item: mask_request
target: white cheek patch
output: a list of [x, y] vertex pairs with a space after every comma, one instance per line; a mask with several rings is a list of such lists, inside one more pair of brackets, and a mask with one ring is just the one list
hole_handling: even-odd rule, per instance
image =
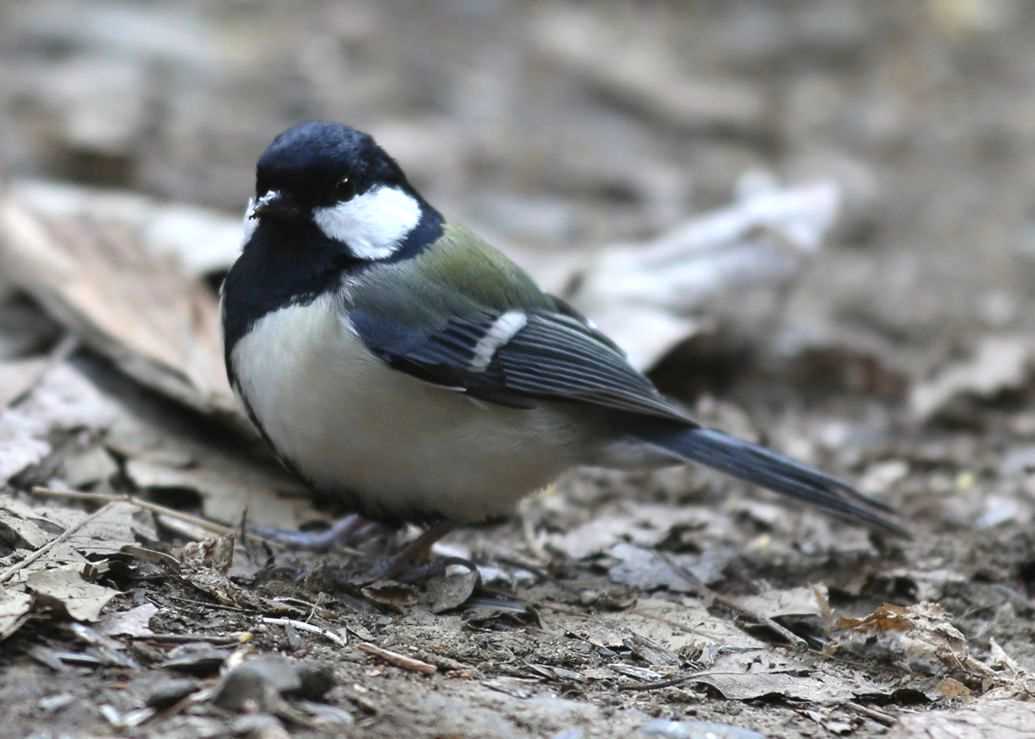
[[399, 188], [380, 186], [340, 204], [313, 209], [313, 220], [328, 238], [347, 244], [357, 258], [369, 260], [383, 259], [391, 256], [420, 221], [421, 209], [416, 199]]
[[255, 197], [249, 198], [244, 214], [243, 225], [242, 248], [249, 242], [258, 225], [258, 220], [252, 217], [253, 211], [256, 204]]

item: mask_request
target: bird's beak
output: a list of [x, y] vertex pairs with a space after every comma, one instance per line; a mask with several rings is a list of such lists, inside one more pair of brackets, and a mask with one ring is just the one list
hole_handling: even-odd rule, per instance
[[294, 200], [280, 191], [270, 190], [256, 200], [249, 215], [250, 219], [256, 219], [268, 217], [277, 219], [290, 220], [300, 217], [302, 210]]

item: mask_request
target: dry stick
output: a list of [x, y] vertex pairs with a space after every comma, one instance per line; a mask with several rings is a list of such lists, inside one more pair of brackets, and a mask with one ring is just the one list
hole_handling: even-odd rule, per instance
[[265, 624], [287, 626], [289, 625], [301, 631], [312, 633], [322, 636], [338, 646], [343, 647], [347, 646], [347, 641], [330, 630], [321, 628], [312, 624], [292, 619], [267, 617], [261, 617], [260, 621]]
[[[92, 502], [125, 502], [156, 514], [166, 516], [192, 524], [219, 536], [239, 535], [239, 528], [222, 525], [204, 518], [125, 494], [102, 493], [58, 490], [38, 486], [32, 489], [32, 494]], [[278, 547], [285, 547], [284, 543], [277, 540], [265, 537], [251, 531], [244, 532], [248, 538]], [[348, 554], [361, 555], [360, 551], [340, 545], [337, 550]]]
[[32, 493], [37, 495], [93, 502], [125, 502], [154, 513], [167, 516], [189, 522], [220, 536], [232, 535], [236, 533], [236, 529], [204, 519], [200, 517], [158, 504], [125, 494], [57, 490], [38, 486], [32, 489]]
[[86, 525], [106, 514], [113, 505], [110, 501], [107, 505], [87, 516], [24, 559], [0, 573], [0, 583], [6, 582], [16, 573], [41, 558], [58, 545], [66, 541]]
[[[159, 515], [163, 515], [190, 523], [219, 536], [238, 535], [238, 530], [234, 527], [230, 527], [181, 511], [125, 494], [102, 493], [58, 490], [37, 486], [32, 489], [32, 493], [36, 495], [61, 498], [91, 502], [125, 502]], [[248, 532], [247, 537], [277, 545], [277, 541], [268, 539], [252, 532]]]
[[845, 705], [862, 714], [886, 726], [892, 726], [897, 722], [894, 716], [886, 712], [854, 702], [847, 702]]
[[432, 674], [437, 672], [437, 667], [427, 662], [391, 651], [382, 648], [368, 642], [362, 642], [356, 645], [356, 649], [377, 657], [399, 668], [424, 674]]

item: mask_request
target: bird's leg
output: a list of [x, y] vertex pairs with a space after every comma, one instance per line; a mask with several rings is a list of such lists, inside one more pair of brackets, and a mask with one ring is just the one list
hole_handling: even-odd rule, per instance
[[[378, 572], [379, 579], [399, 579], [404, 575], [410, 580], [414, 574], [418, 580], [436, 573], [435, 563], [430, 562], [432, 546], [455, 528], [451, 523], [443, 521], [433, 524], [416, 539], [410, 543], [383, 564], [383, 569]], [[446, 565], [454, 562], [446, 561]]]
[[317, 551], [327, 551], [338, 545], [356, 544], [364, 540], [379, 524], [368, 520], [357, 514], [350, 514], [339, 519], [326, 529], [315, 531], [303, 531], [269, 528], [256, 528], [256, 533], [266, 538], [302, 549]]

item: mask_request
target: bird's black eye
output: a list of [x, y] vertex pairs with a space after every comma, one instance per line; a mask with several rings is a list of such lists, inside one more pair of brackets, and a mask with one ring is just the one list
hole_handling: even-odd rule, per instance
[[352, 199], [356, 194], [356, 189], [354, 181], [350, 177], [346, 176], [338, 180], [335, 186], [335, 195], [339, 201], [347, 201]]

